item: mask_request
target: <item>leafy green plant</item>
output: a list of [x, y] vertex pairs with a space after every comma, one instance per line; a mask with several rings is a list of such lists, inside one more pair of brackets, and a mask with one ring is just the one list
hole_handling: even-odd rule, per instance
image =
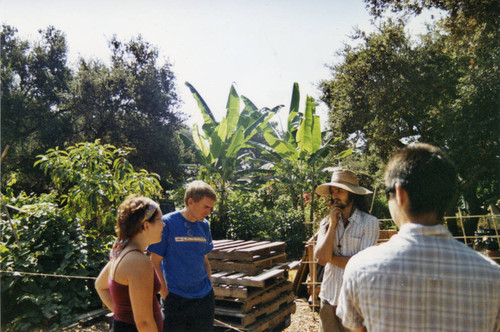
[[[13, 233], [7, 223], [0, 223], [2, 238], [0, 244], [2, 268], [5, 272], [1, 279], [2, 313], [2, 329], [24, 331], [37, 327], [53, 330], [60, 326], [70, 325], [78, 314], [99, 306], [100, 302], [94, 290], [92, 279], [83, 279], [44, 277], [43, 274], [67, 275], [85, 277], [96, 276], [102, 266], [108, 247], [102, 244], [112, 241], [97, 236], [96, 231], [85, 232], [64, 209], [59, 209], [56, 193], [51, 193], [38, 196], [22, 194], [15, 197], [3, 196], [3, 200], [13, 208], [11, 215], [15, 230], [19, 236], [20, 246], [15, 242]], [[5, 213], [1, 217], [5, 221]]]
[[289, 184], [285, 188], [295, 208], [299, 208], [303, 214], [303, 219], [305, 223], [305, 207], [304, 194], [309, 193], [310, 201], [309, 210], [309, 222], [313, 222], [316, 203], [314, 194], [318, 179], [327, 166], [333, 166], [334, 162], [351, 154], [352, 150], [346, 150], [333, 157], [331, 153], [334, 145], [340, 138], [321, 130], [321, 124], [320, 117], [315, 114], [316, 104], [312, 97], [307, 96], [303, 113], [299, 113], [300, 93], [298, 84], [294, 83], [286, 131], [281, 133], [269, 126], [263, 135], [270, 148], [260, 145], [263, 150], [268, 152], [266, 156], [274, 165], [274, 169], [280, 171], [275, 175], [280, 177], [280, 182]]
[[295, 209], [288, 198], [282, 195], [278, 195], [279, 189], [273, 185], [263, 185], [259, 190], [250, 192], [245, 190], [239, 190], [231, 191], [228, 197], [228, 238], [242, 240], [273, 241], [283, 241], [287, 243], [287, 252], [290, 259], [299, 259], [303, 251], [303, 246], [304, 237], [302, 215], [301, 211]]
[[62, 205], [85, 229], [98, 229], [103, 230], [108, 234], [114, 234], [113, 227], [116, 214], [116, 208], [119, 204], [128, 194], [133, 193], [159, 199], [161, 192], [158, 175], [145, 170], [135, 171], [133, 165], [125, 158], [131, 149], [121, 149], [108, 144], [101, 144], [99, 139], [93, 143], [79, 143], [64, 150], [57, 148], [49, 149], [45, 155], [39, 155], [35, 166], [39, 166], [52, 179], [52, 184], [59, 195]]
[[232, 182], [240, 175], [246, 172], [241, 166], [242, 161], [241, 154], [242, 149], [251, 147], [250, 140], [258, 133], [265, 129], [271, 117], [279, 110], [280, 106], [271, 109], [265, 108], [259, 109], [246, 97], [241, 97], [245, 105], [240, 113], [240, 97], [233, 86], [231, 87], [226, 108], [226, 115], [219, 123], [214, 117], [212, 112], [201, 96], [192, 85], [186, 82], [197, 102], [204, 119], [204, 123], [202, 127], [203, 132], [201, 134], [197, 125], [193, 125], [192, 137], [180, 135], [187, 146], [195, 146], [197, 161], [200, 165], [199, 169], [202, 179], [212, 184], [216, 189], [219, 195], [217, 205], [217, 217], [212, 226], [212, 231], [215, 238], [226, 236], [227, 209], [227, 202], [228, 190]]
[[[65, 150], [51, 149], [44, 155], [40, 155], [36, 165], [42, 168], [52, 181], [53, 189], [49, 194], [36, 195], [14, 194], [15, 175], [10, 178], [1, 201], [9, 206], [12, 223], [0, 223], [1, 239], [0, 246], [3, 275], [1, 280], [2, 304], [2, 322], [8, 325], [2, 328], [23, 331], [35, 328], [53, 329], [73, 323], [75, 316], [102, 305], [94, 289], [93, 280], [107, 260], [107, 254], [113, 239], [117, 208], [126, 195], [133, 193], [158, 198], [161, 191], [157, 176], [144, 170], [136, 172], [126, 158], [130, 149], [119, 149], [96, 141], [92, 143], [80, 143]], [[66, 276], [56, 278], [44, 274]], [[18, 245], [14, 233], [20, 238]], [[6, 215], [2, 215], [2, 220], [6, 220]], [[69, 278], [76, 276], [83, 278]]]

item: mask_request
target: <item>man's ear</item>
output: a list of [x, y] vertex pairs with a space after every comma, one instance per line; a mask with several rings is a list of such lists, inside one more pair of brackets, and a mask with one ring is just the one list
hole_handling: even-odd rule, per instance
[[408, 194], [406, 190], [402, 188], [400, 184], [396, 184], [395, 187], [395, 194], [394, 192], [396, 202], [398, 205], [403, 207], [404, 206], [407, 204], [408, 204]]

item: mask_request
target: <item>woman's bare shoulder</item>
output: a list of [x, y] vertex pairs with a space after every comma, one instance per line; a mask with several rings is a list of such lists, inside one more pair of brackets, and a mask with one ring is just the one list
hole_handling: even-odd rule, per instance
[[127, 284], [129, 279], [134, 278], [140, 278], [147, 277], [148, 275], [153, 273], [153, 266], [151, 262], [149, 257], [143, 253], [139, 251], [134, 251], [127, 254], [121, 261], [115, 273], [115, 280], [120, 283]]

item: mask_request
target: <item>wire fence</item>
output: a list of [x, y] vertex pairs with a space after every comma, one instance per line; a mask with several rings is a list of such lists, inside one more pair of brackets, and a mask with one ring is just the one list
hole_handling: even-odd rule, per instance
[[[494, 212], [493, 206], [490, 206], [490, 213], [483, 215], [463, 215], [459, 209], [456, 216], [449, 216], [444, 218], [445, 223], [451, 220], [455, 220], [459, 223], [462, 234], [458, 236], [454, 236], [455, 239], [460, 240], [467, 244], [472, 240], [476, 240], [485, 241], [486, 238], [495, 240], [500, 248], [500, 236], [499, 232], [500, 214]], [[302, 264], [309, 264], [309, 274], [306, 282], [301, 283], [307, 287], [309, 297], [309, 303], [314, 312], [320, 307], [319, 294], [320, 290], [322, 273], [321, 271], [322, 267], [317, 264], [317, 259], [313, 257], [314, 247], [316, 243], [316, 235], [309, 240], [304, 242], [305, 246], [305, 254], [306, 260], [302, 260]], [[479, 219], [481, 226], [485, 226], [494, 234], [479, 234], [475, 232], [476, 235], [467, 235], [464, 224], [465, 219]], [[386, 238], [378, 240], [378, 244], [389, 240], [390, 236], [397, 233], [396, 225], [392, 219], [378, 219], [381, 224], [390, 222], [394, 225], [393, 233]], [[486, 252], [482, 250], [476, 250], [500, 263], [500, 254], [498, 250], [491, 252]], [[319, 225], [319, 222], [314, 222], [314, 224]]]
[[[492, 208], [490, 214], [482, 215], [463, 215], [459, 209], [456, 216], [444, 217], [446, 223], [450, 220], [455, 220], [459, 223], [462, 234], [458, 236], [453, 237], [466, 243], [472, 240], [484, 240], [486, 237], [490, 239], [495, 239], [500, 247], [500, 237], [499, 230], [500, 214], [495, 213]], [[304, 242], [306, 247], [307, 258], [300, 263], [309, 265], [309, 274], [306, 282], [301, 283], [307, 287], [309, 295], [309, 303], [314, 312], [319, 306], [319, 294], [321, 283], [320, 273], [318, 273], [318, 265], [313, 253], [316, 242], [314, 237], [309, 240]], [[36, 273], [24, 271], [8, 271], [0, 270], [0, 275], [7, 274], [13, 277], [21, 277], [27, 275], [40, 277], [59, 278], [96, 280], [96, 277], [89, 276], [63, 275], [43, 273]], [[486, 225], [489, 230], [493, 230], [493, 234], [467, 235], [465, 229], [464, 220], [475, 218], [480, 220], [482, 225]], [[395, 229], [396, 225], [392, 219], [379, 219], [380, 224], [392, 223]], [[386, 241], [390, 238], [390, 236], [386, 239], [379, 239], [379, 243]], [[491, 257], [495, 259], [500, 259], [500, 257]], [[314, 222], [314, 224], [319, 225], [319, 222]], [[394, 230], [394, 233], [398, 232]]]

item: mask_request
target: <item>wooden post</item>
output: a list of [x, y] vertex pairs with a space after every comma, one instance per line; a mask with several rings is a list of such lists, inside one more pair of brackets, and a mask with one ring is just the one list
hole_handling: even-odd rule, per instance
[[489, 209], [491, 214], [495, 231], [496, 235], [497, 242], [498, 242], [500, 248], [500, 240], [498, 230], [496, 219], [496, 216], [494, 212], [494, 208], [493, 205], [490, 205]]
[[458, 214], [463, 234], [464, 244], [468, 245], [467, 244], [467, 239], [465, 229], [463, 224], [463, 220], [462, 215], [460, 208], [458, 208]]

